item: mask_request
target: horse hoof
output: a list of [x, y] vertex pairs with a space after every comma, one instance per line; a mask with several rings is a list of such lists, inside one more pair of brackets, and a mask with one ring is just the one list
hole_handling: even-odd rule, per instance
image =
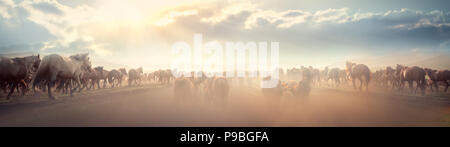
[[55, 100], [58, 99], [54, 96], [53, 96], [48, 97], [52, 100]]

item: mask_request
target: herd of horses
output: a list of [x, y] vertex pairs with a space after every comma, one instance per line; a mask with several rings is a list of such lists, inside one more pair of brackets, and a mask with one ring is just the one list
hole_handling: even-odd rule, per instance
[[92, 68], [88, 54], [78, 54], [66, 57], [56, 54], [51, 54], [41, 59], [39, 55], [35, 55], [24, 57], [9, 58], [7, 57], [0, 57], [0, 87], [4, 93], [8, 93], [7, 98], [8, 100], [16, 89], [18, 91], [23, 95], [32, 89], [35, 94], [38, 87], [42, 91], [47, 91], [49, 98], [54, 99], [53, 91], [69, 94], [70, 92], [71, 97], [76, 90], [80, 92], [85, 89], [89, 90], [104, 88], [108, 86], [112, 88], [117, 87], [122, 87], [122, 80], [128, 80], [128, 85], [133, 85], [140, 84], [146, 78], [157, 78], [162, 82], [168, 83], [166, 75], [170, 71], [156, 71], [151, 74], [143, 74], [143, 68], [132, 69], [126, 70], [125, 68], [113, 69], [109, 71], [100, 66]]
[[[228, 97], [230, 89], [234, 84], [239, 85], [254, 86], [260, 84], [254, 84], [261, 81], [270, 79], [272, 77], [236, 78], [228, 78], [216, 76], [205, 76], [205, 72], [199, 72], [199, 76], [183, 77], [175, 78], [172, 74], [171, 70], [159, 70], [148, 73], [143, 73], [143, 68], [131, 69], [127, 70], [123, 68], [108, 70], [104, 69], [102, 66], [92, 67], [88, 54], [77, 54], [67, 57], [56, 54], [51, 54], [42, 58], [38, 55], [11, 58], [7, 57], [0, 57], [0, 87], [9, 99], [15, 90], [23, 95], [32, 90], [35, 94], [37, 89], [42, 92], [46, 91], [50, 99], [56, 99], [52, 92], [59, 92], [69, 94], [72, 96], [75, 91], [90, 90], [104, 88], [122, 87], [122, 80], [128, 80], [128, 86], [139, 85], [145, 82], [151, 82], [160, 84], [173, 85], [174, 97], [181, 100], [182, 97], [195, 96], [203, 96], [209, 99], [218, 100], [224, 100]], [[432, 92], [438, 92], [440, 86], [444, 86], [445, 92], [447, 92], [450, 80], [450, 70], [437, 70], [415, 66], [406, 66], [398, 64], [393, 68], [389, 66], [383, 69], [372, 72], [367, 65], [346, 62], [345, 69], [324, 67], [322, 70], [310, 66], [308, 67], [292, 68], [285, 70], [280, 69], [279, 74], [278, 86], [273, 88], [262, 88], [261, 91], [263, 96], [274, 97], [288, 95], [303, 97], [308, 96], [312, 87], [339, 87], [352, 84], [353, 88], [360, 91], [364, 89], [368, 92], [370, 83], [375, 86], [401, 91], [403, 90], [407, 82], [411, 92], [415, 94], [420, 87], [421, 95], [425, 94], [425, 89], [429, 87]]]
[[[304, 75], [310, 75], [303, 78], [310, 82], [310, 86], [321, 87], [338, 87], [352, 83], [354, 89], [361, 91], [364, 89], [368, 91], [370, 83], [376, 87], [403, 92], [407, 82], [411, 93], [416, 94], [420, 87], [421, 95], [425, 95], [426, 88], [429, 88], [433, 92], [438, 92], [440, 86], [444, 86], [444, 91], [447, 92], [448, 90], [450, 79], [450, 70], [436, 70], [428, 68], [422, 68], [418, 66], [406, 66], [399, 64], [396, 65], [395, 69], [388, 65], [385, 69], [379, 69], [372, 73], [369, 67], [363, 64], [358, 64], [347, 61], [346, 64], [345, 69], [334, 68], [330, 69], [326, 67], [322, 70], [316, 69], [310, 66], [309, 68], [301, 67], [300, 69], [294, 68], [287, 70], [286, 77], [280, 78], [286, 81], [294, 79], [304, 73], [312, 73]], [[283, 70], [279, 71], [283, 73]]]

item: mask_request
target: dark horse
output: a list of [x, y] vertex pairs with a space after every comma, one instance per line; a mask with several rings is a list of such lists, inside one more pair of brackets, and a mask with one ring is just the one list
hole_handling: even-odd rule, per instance
[[9, 99], [11, 95], [14, 91], [19, 85], [20, 83], [23, 87], [22, 94], [23, 96], [28, 88], [28, 84], [24, 81], [28, 81], [32, 75], [38, 68], [41, 61], [39, 55], [36, 56], [20, 57], [19, 57], [11, 59], [12, 58], [4, 57], [0, 57], [0, 81], [4, 82], [10, 85], [10, 90], [8, 94], [7, 99]]

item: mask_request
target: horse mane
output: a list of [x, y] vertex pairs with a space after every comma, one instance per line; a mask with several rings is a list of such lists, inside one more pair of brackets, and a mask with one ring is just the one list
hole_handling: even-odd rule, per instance
[[17, 57], [12, 59], [14, 62], [21, 64], [20, 65], [24, 64], [22, 65], [25, 65], [26, 60], [25, 62], [25, 58], [20, 57]]

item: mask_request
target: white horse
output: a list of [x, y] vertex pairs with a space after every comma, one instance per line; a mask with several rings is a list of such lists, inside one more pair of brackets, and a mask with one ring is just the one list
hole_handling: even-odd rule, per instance
[[91, 64], [89, 60], [88, 54], [77, 54], [69, 57], [65, 57], [55, 54], [51, 54], [43, 58], [38, 70], [34, 79], [33, 86], [33, 91], [35, 91], [35, 86], [39, 84], [40, 82], [45, 81], [48, 87], [48, 92], [49, 98], [54, 99], [56, 98], [52, 94], [51, 89], [57, 80], [64, 81], [68, 81], [68, 84], [75, 81], [76, 87], [70, 90], [70, 95], [73, 96], [73, 91], [80, 87], [81, 83], [80, 84], [80, 79], [85, 71], [91, 70]]

